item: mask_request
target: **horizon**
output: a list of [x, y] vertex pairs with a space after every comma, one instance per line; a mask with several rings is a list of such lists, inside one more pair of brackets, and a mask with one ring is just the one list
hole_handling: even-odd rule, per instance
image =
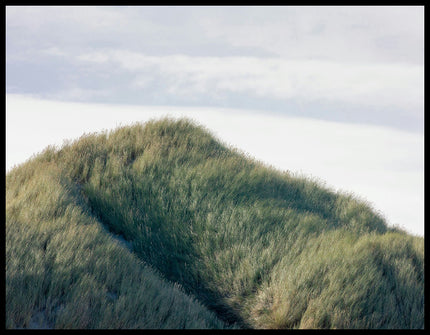
[[[168, 116], [176, 118], [186, 117], [205, 127], [220, 141], [282, 171], [287, 171], [315, 179], [326, 187], [346, 193], [352, 193], [366, 201], [378, 212], [384, 216], [390, 226], [397, 225], [413, 234], [424, 236], [424, 139], [423, 135], [392, 129], [388, 127], [361, 125], [286, 116], [253, 111], [212, 108], [97, 104], [93, 103], [72, 103], [44, 100], [25, 96], [7, 95], [6, 160], [6, 171], [28, 159], [34, 154], [39, 153], [49, 145], [54, 145], [58, 148], [68, 141], [76, 140], [85, 133], [108, 131], [118, 127]], [[24, 133], [34, 140], [30, 143], [20, 135]], [[49, 129], [49, 124], [56, 129]], [[357, 149], [351, 153], [351, 148]]]

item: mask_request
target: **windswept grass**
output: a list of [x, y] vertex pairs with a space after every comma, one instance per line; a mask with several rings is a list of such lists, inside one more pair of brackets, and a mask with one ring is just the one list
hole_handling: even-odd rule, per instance
[[223, 328], [224, 324], [195, 299], [185, 294], [179, 284], [172, 285], [164, 280], [161, 274], [145, 264], [107, 232], [101, 223], [94, 218], [85, 204], [78, 187], [61, 175], [58, 168], [52, 163], [34, 162], [10, 173], [7, 177], [6, 241], [6, 328], [205, 328]]
[[[424, 254], [423, 239], [386, 226], [384, 219], [362, 200], [324, 188], [318, 182], [272, 169], [220, 143], [206, 130], [187, 120], [162, 119], [98, 134], [89, 134], [59, 149], [51, 148], [7, 174], [7, 235], [7, 327], [28, 327], [32, 317], [42, 310], [50, 325], [60, 328], [135, 328], [224, 327], [228, 325], [261, 328], [422, 328], [424, 324]], [[103, 227], [130, 242], [132, 252], [117, 244]]]

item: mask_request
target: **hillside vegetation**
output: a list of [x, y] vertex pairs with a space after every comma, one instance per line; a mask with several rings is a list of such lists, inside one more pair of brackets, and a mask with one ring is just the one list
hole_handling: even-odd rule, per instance
[[275, 170], [219, 142], [208, 131], [188, 120], [163, 119], [95, 134], [88, 134], [57, 149], [50, 147], [6, 175], [6, 327], [11, 328], [31, 327], [81, 328], [424, 328], [424, 239], [387, 226], [384, 219], [365, 202], [351, 195], [335, 192], [310, 179]]

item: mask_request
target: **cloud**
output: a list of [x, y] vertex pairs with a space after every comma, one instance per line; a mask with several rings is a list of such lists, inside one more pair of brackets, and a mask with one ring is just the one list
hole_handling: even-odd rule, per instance
[[47, 7], [7, 6], [6, 11], [6, 92], [36, 94], [45, 98], [100, 102], [153, 104], [231, 106], [245, 108], [271, 109], [277, 112], [306, 115], [326, 119], [384, 124], [399, 128], [422, 132], [424, 113], [424, 11], [422, 6], [408, 7], [205, 7], [91, 7]]
[[332, 7], [304, 6], [257, 7], [253, 6], [235, 7], [163, 7], [59, 6], [7, 6], [6, 11], [7, 34], [16, 37], [12, 44], [25, 48], [34, 48], [41, 45], [45, 47], [55, 45], [70, 49], [77, 48], [81, 51], [95, 46], [130, 49], [134, 51], [157, 56], [179, 53], [190, 55], [204, 55], [221, 56], [237, 52], [247, 56], [268, 55], [290, 59], [307, 59], [366, 62], [404, 62], [424, 65], [424, 6], [340, 6]]
[[228, 11], [219, 9], [214, 16], [212, 9], [202, 10], [203, 14], [196, 18], [199, 24], [208, 36], [215, 40], [222, 40], [234, 46], [260, 48], [272, 54], [291, 59], [317, 59], [337, 61], [378, 62], [410, 62], [423, 65], [424, 55], [424, 6], [411, 7], [379, 6], [350, 6], [322, 7], [316, 6], [302, 7], [288, 6], [286, 7], [255, 7], [235, 8]]
[[283, 116], [277, 116], [255, 111], [214, 108], [134, 106], [60, 102], [36, 99], [25, 96], [6, 94], [6, 170], [27, 159], [34, 153], [39, 152], [50, 144], [61, 145], [64, 139], [76, 139], [85, 132], [100, 131], [137, 121], [142, 122], [151, 119], [169, 115], [175, 117], [187, 116], [206, 126], [221, 140], [248, 153], [254, 157], [281, 170], [286, 170], [314, 177], [326, 182], [327, 186], [344, 191], [352, 192], [365, 199], [386, 217], [390, 224], [398, 224], [414, 234], [424, 235], [424, 135], [409, 133], [378, 126], [357, 125]]
[[87, 101], [95, 97], [107, 97], [111, 93], [109, 90], [95, 89], [83, 89], [79, 87], [70, 87], [63, 90], [55, 91], [57, 92], [45, 95], [48, 99], [50, 98], [55, 100], [76, 101]]
[[77, 56], [78, 61], [117, 66], [135, 75], [134, 83], [143, 88], [150, 82], [149, 78], [162, 80], [171, 94], [185, 95], [200, 94], [219, 94], [224, 92], [241, 93], [280, 100], [299, 99], [303, 101], [330, 101], [380, 107], [393, 107], [409, 110], [420, 116], [423, 110], [424, 90], [424, 66], [412, 64], [380, 64], [342, 63], [318, 60], [288, 60], [280, 58], [236, 57], [192, 57], [184, 55], [173, 55], [156, 57], [125, 50], [105, 50], [101, 52], [92, 52]]
[[59, 48], [54, 46], [51, 46], [51, 47], [44, 49], [43, 48], [40, 52], [43, 54], [50, 56], [54, 56], [63, 57], [67, 56], [67, 53]]

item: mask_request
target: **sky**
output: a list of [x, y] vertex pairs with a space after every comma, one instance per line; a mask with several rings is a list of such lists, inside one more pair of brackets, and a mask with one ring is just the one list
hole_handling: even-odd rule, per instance
[[75, 139], [83, 134], [168, 115], [190, 117], [205, 126], [221, 140], [274, 167], [319, 179], [329, 187], [356, 194], [366, 200], [392, 224], [396, 224], [415, 234], [424, 235], [424, 7], [362, 7], [255, 7], [126, 7], [46, 7], [6, 6], [6, 170], [24, 161], [50, 144], [61, 145], [65, 139]]

